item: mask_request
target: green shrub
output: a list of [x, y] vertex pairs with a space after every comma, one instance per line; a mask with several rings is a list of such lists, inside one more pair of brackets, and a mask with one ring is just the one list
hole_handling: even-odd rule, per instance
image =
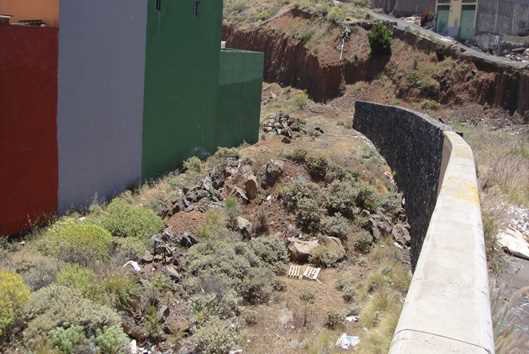
[[77, 289], [87, 298], [93, 298], [99, 296], [101, 290], [98, 285], [98, 280], [96, 274], [92, 270], [80, 266], [76, 264], [71, 264], [65, 266], [57, 276], [57, 284], [65, 287]]
[[229, 227], [233, 229], [237, 227], [237, 219], [240, 215], [240, 211], [237, 199], [233, 196], [229, 196], [231, 197], [226, 198], [224, 204], [224, 211], [226, 216], [227, 222]]
[[338, 313], [333, 311], [329, 311], [327, 314], [327, 318], [325, 323], [326, 324], [324, 325], [330, 329], [335, 329], [340, 326], [343, 325], [344, 320], [344, 316]]
[[334, 216], [326, 217], [323, 219], [321, 227], [321, 232], [326, 235], [336, 237], [344, 241], [351, 232], [351, 226], [350, 222], [339, 213], [336, 213]]
[[27, 327], [23, 333], [25, 341], [31, 343], [37, 341], [41, 338], [48, 337], [51, 331], [66, 324], [70, 326], [81, 326], [86, 336], [89, 337], [96, 334], [97, 330], [101, 329], [114, 325], [119, 325], [121, 320], [119, 315], [109, 308], [98, 304], [88, 299], [84, 298], [79, 290], [57, 285], [51, 285], [51, 286], [41, 289], [31, 295], [31, 298], [24, 308], [23, 317], [27, 323]]
[[186, 172], [190, 172], [201, 173], [202, 171], [202, 162], [198, 157], [194, 156], [184, 161], [183, 165], [184, 169]]
[[393, 38], [393, 34], [391, 30], [388, 26], [383, 23], [376, 23], [373, 27], [368, 35], [371, 51], [371, 55], [387, 55], [391, 54], [391, 43]]
[[231, 350], [238, 344], [239, 338], [237, 331], [229, 322], [226, 322], [219, 319], [212, 319], [205, 324], [204, 326], [200, 327], [192, 338], [198, 352], [209, 354], [223, 354], [227, 353]]
[[102, 354], [115, 354], [122, 353], [129, 340], [128, 336], [124, 333], [121, 327], [114, 325], [115, 326], [110, 326], [102, 330], [98, 330], [96, 335], [95, 342], [98, 348]]
[[276, 237], [260, 237], [251, 240], [249, 244], [256, 256], [260, 258], [263, 262], [269, 265], [274, 272], [281, 273], [283, 269], [283, 266], [287, 264], [289, 260], [288, 251], [284, 241]]
[[142, 257], [146, 252], [148, 250], [151, 243], [150, 239], [129, 238], [117, 237], [113, 239], [113, 241], [115, 248], [116, 255], [120, 256], [124, 259], [137, 259]]
[[[307, 105], [309, 101], [309, 98], [306, 92], [302, 92], [295, 94], [291, 99], [294, 106], [294, 107], [300, 110], [304, 109]], [[299, 38], [302, 43], [306, 43], [307, 42], [311, 39], [314, 33], [313, 31], [305, 31], [307, 32], [300, 33], [298, 38]]]
[[327, 171], [329, 167], [329, 161], [325, 157], [317, 155], [309, 155], [305, 161], [305, 165], [307, 170], [311, 176], [313, 178], [317, 180], [321, 180], [325, 178]]
[[30, 289], [25, 283], [21, 276], [15, 273], [0, 270], [0, 337], [2, 337], [15, 320], [19, 312], [24, 305], [30, 298]]
[[296, 218], [298, 226], [306, 232], [313, 233], [317, 232], [320, 228], [320, 224], [322, 213], [322, 211], [319, 206], [318, 202], [313, 199], [303, 198], [298, 202], [297, 209], [297, 213]]
[[105, 292], [106, 300], [113, 307], [122, 310], [127, 310], [131, 308], [134, 299], [138, 297], [140, 293], [140, 287], [134, 278], [128, 274], [112, 273], [103, 278], [101, 286]]
[[342, 296], [345, 302], [350, 303], [354, 301], [356, 293], [355, 288], [355, 281], [349, 278], [340, 278], [336, 283], [336, 289], [342, 292]]
[[335, 215], [333, 214], [339, 213], [349, 219], [353, 219], [364, 209], [373, 212], [378, 207], [379, 203], [376, 193], [374, 191], [369, 185], [358, 182], [351, 178], [347, 178], [342, 180], [336, 180], [330, 184], [326, 190], [327, 200], [326, 206], [330, 214]]
[[321, 194], [322, 192], [320, 186], [312, 182], [308, 182], [298, 179], [297, 180], [289, 184], [282, 186], [279, 191], [279, 194], [285, 207], [290, 211], [295, 211], [298, 207], [299, 201], [306, 199], [314, 199], [319, 203], [323, 198]]
[[212, 318], [228, 319], [238, 315], [239, 313], [239, 307], [240, 299], [233, 290], [229, 290], [221, 295], [212, 293], [198, 294], [192, 297], [192, 309], [195, 321], [200, 325], [205, 323]]
[[306, 150], [302, 149], [295, 149], [295, 150], [287, 154], [286, 157], [291, 160], [295, 162], [302, 163], [304, 163], [307, 155], [308, 154]]
[[206, 219], [204, 223], [200, 226], [198, 232], [198, 236], [203, 239], [226, 239], [235, 238], [235, 234], [226, 228], [227, 224], [226, 217], [226, 213], [221, 209], [214, 208], [207, 211], [206, 215]]
[[78, 263], [85, 266], [108, 260], [112, 241], [112, 236], [108, 231], [97, 225], [68, 218], [58, 222], [45, 232], [44, 237], [39, 242], [39, 248], [44, 254], [56, 257], [64, 261], [69, 262]]
[[145, 239], [150, 237], [160, 231], [163, 226], [163, 220], [151, 210], [141, 207], [132, 205], [126, 201], [120, 198], [116, 198], [106, 207], [103, 213], [97, 218], [100, 224], [112, 233], [112, 235], [119, 237], [129, 237]]
[[50, 338], [52, 343], [55, 348], [66, 354], [71, 354], [76, 352], [76, 347], [86, 342], [86, 339], [83, 328], [80, 326], [73, 326], [68, 328], [59, 327], [51, 331], [50, 332]]
[[26, 248], [17, 252], [7, 254], [4, 259], [3, 263], [7, 270], [14, 272], [22, 276], [27, 285], [34, 291], [49, 285], [55, 281], [57, 272], [62, 265], [56, 258], [45, 256], [29, 248]]
[[374, 238], [373, 237], [368, 231], [362, 230], [361, 230], [354, 235], [353, 239], [353, 243], [355, 250], [364, 254], [370, 253], [369, 252], [374, 242]]
[[232, 289], [248, 303], [265, 302], [273, 290], [271, 286], [274, 275], [267, 265], [257, 256], [247, 243], [221, 240], [207, 240], [191, 247], [186, 255], [185, 265], [191, 279], [187, 279], [188, 291], [193, 292], [202, 290], [208, 292], [228, 291]]

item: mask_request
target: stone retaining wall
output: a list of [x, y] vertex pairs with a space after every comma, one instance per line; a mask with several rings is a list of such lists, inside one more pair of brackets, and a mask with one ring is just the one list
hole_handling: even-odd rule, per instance
[[394, 354], [463, 353], [494, 353], [494, 344], [490, 308], [487, 267], [476, 170], [472, 150], [462, 138], [447, 127], [434, 121], [426, 115], [400, 108], [357, 101], [354, 128], [367, 136], [377, 147], [396, 174], [396, 180], [405, 197], [405, 205], [412, 230], [412, 257], [414, 274], [389, 353]]

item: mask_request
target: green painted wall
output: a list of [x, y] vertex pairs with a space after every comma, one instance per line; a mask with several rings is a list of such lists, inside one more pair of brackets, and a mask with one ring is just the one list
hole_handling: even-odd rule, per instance
[[217, 146], [239, 146], [242, 142], [253, 143], [258, 142], [261, 94], [263, 75], [264, 57], [262, 53], [226, 49], [221, 51], [220, 60], [220, 71], [219, 82], [220, 88], [217, 124]]
[[157, 177], [168, 171], [175, 169], [185, 159], [193, 155], [201, 156], [211, 152], [216, 147], [214, 127], [218, 100], [218, 86], [222, 12], [222, 0], [200, 0], [198, 8], [198, 16], [195, 16], [194, 0], [160, 0], [161, 10], [156, 9], [157, 0], [148, 0], [148, 16], [145, 82], [142, 173], [144, 180]]

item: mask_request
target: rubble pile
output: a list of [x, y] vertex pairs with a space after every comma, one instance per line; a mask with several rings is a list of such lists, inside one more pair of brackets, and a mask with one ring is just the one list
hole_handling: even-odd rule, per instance
[[277, 112], [265, 120], [262, 125], [262, 129], [264, 133], [277, 135], [283, 137], [282, 141], [285, 143], [290, 143], [292, 139], [298, 138], [304, 135], [308, 135], [316, 137], [324, 133], [324, 132], [321, 128], [317, 127], [311, 129], [307, 128], [305, 122], [286, 113], [282, 112]]
[[529, 63], [529, 48], [516, 48], [511, 50], [510, 51], [510, 52], [505, 55], [505, 57], [513, 61], [528, 63]]

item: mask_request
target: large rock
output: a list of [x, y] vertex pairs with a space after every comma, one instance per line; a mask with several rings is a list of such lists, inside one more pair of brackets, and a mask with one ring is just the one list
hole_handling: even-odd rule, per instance
[[290, 243], [288, 247], [289, 252], [291, 260], [299, 263], [303, 263], [308, 262], [309, 258], [313, 255], [314, 250], [319, 246], [319, 240], [313, 240], [307, 241], [299, 240], [295, 238], [290, 238], [289, 241]]
[[258, 193], [258, 189], [257, 178], [252, 174], [245, 174], [243, 179], [244, 181], [244, 185], [245, 193], [247, 197], [249, 200], [253, 200], [257, 197]]
[[284, 167], [284, 163], [279, 160], [272, 160], [267, 163], [262, 180], [262, 184], [263, 188], [273, 187], [279, 178], [283, 173]]
[[252, 229], [253, 226], [251, 222], [244, 218], [239, 216], [236, 221], [237, 221], [237, 228], [239, 232], [243, 235], [243, 237], [247, 239], [251, 237]]

